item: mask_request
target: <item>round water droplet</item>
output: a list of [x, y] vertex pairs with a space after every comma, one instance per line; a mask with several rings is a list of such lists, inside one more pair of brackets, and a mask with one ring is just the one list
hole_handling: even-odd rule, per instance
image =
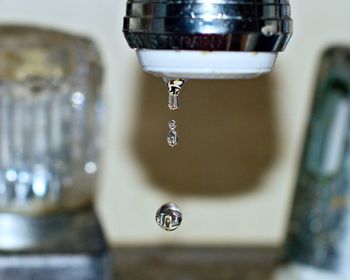
[[156, 214], [156, 221], [159, 226], [163, 229], [167, 231], [173, 231], [177, 229], [181, 224], [182, 220], [182, 214], [179, 208], [176, 204], [172, 203], [167, 203], [160, 207]]

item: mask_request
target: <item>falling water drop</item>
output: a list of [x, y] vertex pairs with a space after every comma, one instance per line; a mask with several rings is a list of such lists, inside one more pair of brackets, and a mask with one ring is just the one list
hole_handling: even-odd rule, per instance
[[182, 220], [182, 214], [179, 208], [176, 204], [172, 203], [167, 203], [160, 207], [156, 214], [156, 221], [159, 226], [163, 229], [167, 231], [173, 231], [177, 229], [181, 224]]
[[179, 107], [179, 95], [184, 84], [185, 84], [185, 80], [181, 79], [176, 79], [174, 80], [165, 80], [166, 83], [168, 88], [169, 97], [168, 102], [168, 106], [171, 111], [177, 110]]
[[168, 123], [170, 131], [168, 134], [167, 140], [168, 144], [170, 147], [174, 147], [177, 146], [179, 140], [178, 135], [176, 129], [176, 121], [172, 120]]

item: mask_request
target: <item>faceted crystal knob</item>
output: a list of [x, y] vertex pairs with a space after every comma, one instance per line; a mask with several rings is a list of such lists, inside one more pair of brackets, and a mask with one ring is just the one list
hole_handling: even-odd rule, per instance
[[177, 229], [181, 224], [182, 220], [182, 214], [179, 208], [176, 204], [172, 203], [167, 203], [160, 207], [156, 214], [156, 221], [159, 226], [163, 229], [167, 231], [173, 231]]

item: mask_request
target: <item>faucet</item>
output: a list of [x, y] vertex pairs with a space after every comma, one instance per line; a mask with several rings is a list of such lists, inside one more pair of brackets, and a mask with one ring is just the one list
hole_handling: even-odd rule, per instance
[[157, 1], [145, 0], [140, 1], [128, 0], [123, 30], [126, 39], [130, 47], [136, 50], [139, 62], [144, 71], [168, 79], [182, 78], [187, 79], [232, 79], [251, 78], [270, 72], [274, 66], [278, 53], [285, 49], [292, 35], [293, 25], [289, 0], [247, 0], [241, 1], [223, 0], [217, 1], [209, 0], [205, 1], [193, 0], [161, 0]]
[[349, 77], [350, 69], [350, 50], [346, 48], [335, 47], [326, 51], [322, 60], [306, 140], [296, 187], [296, 192], [290, 221], [286, 247], [286, 258], [289, 262], [312, 268], [316, 272], [322, 275], [331, 275], [335, 279], [349, 279], [350, 275], [349, 263], [350, 259], [349, 248], [350, 241], [349, 180], [349, 171], [350, 165], [349, 148], [350, 106], [349, 99], [350, 81]]

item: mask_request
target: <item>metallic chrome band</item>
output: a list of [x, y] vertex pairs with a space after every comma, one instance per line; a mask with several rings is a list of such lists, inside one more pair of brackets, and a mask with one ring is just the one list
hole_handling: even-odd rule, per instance
[[149, 2], [127, 2], [127, 15], [130, 17], [146, 17], [157, 18], [161, 17], [172, 18], [184, 18], [199, 19], [201, 18], [206, 19], [210, 18], [215, 19], [229, 19], [233, 18], [238, 19], [280, 19], [284, 18], [288, 19], [291, 12], [290, 9], [290, 5], [272, 4], [265, 5], [261, 4], [229, 4], [225, 3], [221, 4], [215, 3], [211, 4], [195, 3], [187, 4], [189, 3], [180, 3], [166, 4], [166, 9], [164, 9], [164, 4]]
[[124, 20], [124, 34], [131, 48], [162, 49], [221, 50], [244, 51], [272, 51], [276, 52], [284, 50], [292, 33], [292, 22], [289, 1], [285, 0], [236, 1], [230, 0], [203, 1], [187, 0], [150, 1], [144, 0], [129, 0], [127, 4], [127, 14]]

